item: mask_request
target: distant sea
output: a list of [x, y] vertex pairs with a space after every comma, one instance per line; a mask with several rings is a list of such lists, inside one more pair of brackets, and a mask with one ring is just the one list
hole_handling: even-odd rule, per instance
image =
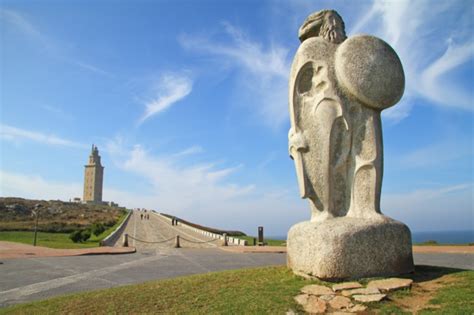
[[[474, 243], [474, 230], [466, 230], [464, 231], [434, 231], [416, 232], [412, 232], [412, 242], [415, 244], [433, 240], [440, 244], [461, 244]], [[282, 236], [268, 236], [269, 239], [285, 240], [287, 236], [286, 235]]]

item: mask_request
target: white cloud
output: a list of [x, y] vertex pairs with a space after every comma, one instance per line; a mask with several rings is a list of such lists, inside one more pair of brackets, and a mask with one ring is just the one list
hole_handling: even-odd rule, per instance
[[425, 97], [434, 101], [442, 105], [446, 105], [468, 110], [474, 110], [474, 101], [472, 91], [467, 91], [462, 89], [454, 82], [450, 82], [449, 72], [457, 67], [464, 64], [473, 58], [474, 54], [474, 42], [464, 43], [465, 44], [455, 45], [450, 43], [447, 48], [445, 53], [426, 68], [421, 75], [421, 87], [420, 91]]
[[181, 100], [191, 93], [193, 84], [191, 79], [184, 75], [172, 74], [168, 74], [163, 76], [154, 88], [154, 94], [153, 99], [145, 103], [146, 108], [145, 112], [138, 122], [141, 124], [147, 119], [167, 109]]
[[430, 230], [435, 231], [458, 230], [473, 230], [474, 226], [473, 199], [474, 191], [472, 183], [467, 184], [461, 184], [433, 189], [421, 189], [405, 193], [389, 194], [382, 195], [382, 211], [388, 215], [408, 224], [412, 231], [423, 231]]
[[[299, 200], [297, 192], [293, 193], [283, 189], [259, 187], [251, 183], [240, 183], [231, 176], [237, 174], [245, 166], [239, 165], [227, 167], [219, 167], [217, 163], [213, 162], [192, 163], [192, 155], [183, 155], [177, 160], [174, 153], [163, 155], [153, 156], [141, 146], [137, 145], [131, 148], [124, 147], [122, 142], [112, 141], [108, 148], [113, 148], [113, 151], [108, 151], [113, 157], [115, 166], [130, 175], [139, 177], [148, 189], [139, 191], [144, 196], [134, 200], [129, 199], [131, 195], [118, 195], [113, 199], [123, 204], [140, 207], [149, 207], [164, 212], [168, 212], [200, 223], [218, 227], [233, 229], [240, 229], [253, 232], [259, 224], [267, 226], [269, 233], [278, 234], [285, 233], [289, 227], [299, 219], [304, 220], [310, 212], [300, 205], [307, 203]], [[296, 214], [294, 209], [300, 209]]]
[[467, 141], [453, 137], [454, 140], [446, 141], [442, 141], [418, 148], [407, 154], [400, 156], [396, 160], [404, 169], [409, 168], [435, 168], [436, 166], [445, 165], [454, 160], [471, 155], [472, 156], [474, 152], [471, 150], [473, 149], [472, 144]]
[[98, 67], [69, 56], [64, 50], [59, 42], [41, 32], [39, 28], [36, 26], [24, 15], [14, 10], [4, 9], [0, 8], [0, 20], [5, 21], [5, 25], [10, 25], [17, 29], [31, 39], [39, 43], [39, 46], [48, 51], [51, 55], [60, 60], [97, 74], [112, 77], [110, 73]]
[[67, 200], [82, 195], [82, 184], [78, 183], [69, 183], [49, 181], [37, 175], [12, 173], [0, 169], [0, 195], [6, 197], [21, 197], [33, 199], [50, 200], [54, 200], [58, 199], [63, 200]]
[[59, 137], [55, 135], [49, 134], [45, 134], [40, 132], [22, 129], [4, 124], [0, 124], [0, 138], [7, 141], [18, 142], [23, 140], [27, 140], [50, 145], [67, 146], [71, 147], [84, 148], [88, 147], [83, 144], [73, 141]]
[[287, 120], [288, 115], [287, 104], [287, 88], [290, 64], [288, 53], [288, 49], [281, 45], [274, 43], [265, 48], [263, 43], [260, 43], [251, 39], [240, 29], [228, 23], [223, 23], [223, 29], [230, 42], [227, 44], [220, 40], [194, 35], [182, 35], [178, 38], [182, 46], [187, 49], [217, 57], [217, 62], [221, 63], [228, 63], [239, 69], [242, 84], [253, 97], [256, 101], [250, 106], [254, 107], [257, 105], [258, 111], [266, 123], [273, 127], [277, 127]]
[[472, 93], [466, 85], [460, 81], [451, 71], [461, 66], [466, 66], [472, 70], [474, 53], [474, 49], [472, 32], [466, 30], [472, 30], [472, 18], [464, 18], [465, 14], [469, 16], [471, 9], [470, 5], [459, 1], [449, 2], [421, 0], [414, 2], [406, 0], [396, 1], [374, 1], [367, 14], [363, 15], [355, 25], [352, 33], [363, 31], [367, 33], [375, 33], [395, 48], [402, 61], [406, 76], [406, 86], [405, 95], [401, 102], [384, 113], [384, 117], [396, 122], [408, 116], [416, 98], [421, 97], [441, 106], [469, 110], [474, 110]]
[[192, 155], [202, 153], [204, 152], [204, 149], [200, 146], [195, 145], [197, 146], [192, 146], [179, 152], [172, 155], [174, 157], [184, 157], [190, 155]]

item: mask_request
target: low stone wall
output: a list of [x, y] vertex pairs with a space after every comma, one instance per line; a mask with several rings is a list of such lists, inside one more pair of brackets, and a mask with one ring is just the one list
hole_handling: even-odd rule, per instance
[[100, 242], [101, 247], [102, 246], [114, 246], [121, 234], [124, 230], [129, 219], [133, 211], [129, 211], [127, 215], [127, 216], [117, 228], [108, 236]]
[[[184, 227], [193, 231], [214, 239], [219, 239], [223, 240], [223, 235], [217, 234], [193, 227], [181, 222], [178, 219], [178, 225]], [[229, 246], [230, 245], [238, 245], [243, 246], [247, 245], [247, 241], [236, 237], [227, 237]], [[155, 212], [157, 215], [171, 223], [172, 219]]]

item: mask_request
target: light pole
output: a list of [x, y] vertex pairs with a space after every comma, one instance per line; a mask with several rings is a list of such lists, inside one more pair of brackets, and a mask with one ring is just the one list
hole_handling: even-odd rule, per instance
[[43, 207], [41, 204], [36, 204], [34, 208], [34, 210], [32, 210], [32, 213], [35, 217], [35, 222], [34, 237], [33, 246], [36, 246], [37, 238], [37, 228], [38, 224], [39, 212], [40, 208]]

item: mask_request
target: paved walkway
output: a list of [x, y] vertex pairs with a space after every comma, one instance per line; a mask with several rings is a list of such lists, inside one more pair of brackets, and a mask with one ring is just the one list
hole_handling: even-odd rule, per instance
[[74, 249], [56, 249], [30, 245], [14, 242], [0, 241], [0, 260], [20, 258], [49, 257], [73, 256], [105, 254], [117, 254], [134, 253], [135, 249], [131, 247], [127, 248], [121, 247], [108, 247], [108, 246], [92, 248]]
[[[134, 211], [131, 216], [122, 235], [126, 233], [130, 236], [129, 245], [137, 248], [137, 251], [143, 251], [166, 248], [173, 248], [175, 243], [176, 236], [180, 235], [180, 245], [184, 248], [216, 248], [222, 244], [222, 240], [216, 240], [200, 234], [182, 226], [172, 226], [170, 221], [155, 213], [149, 212]], [[122, 246], [122, 238], [121, 236], [114, 246]], [[149, 219], [142, 219], [140, 215], [149, 215]]]

